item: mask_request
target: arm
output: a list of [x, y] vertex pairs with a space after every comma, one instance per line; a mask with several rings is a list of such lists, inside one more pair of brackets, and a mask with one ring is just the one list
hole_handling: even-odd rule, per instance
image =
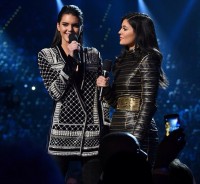
[[139, 113], [138, 118], [134, 132], [134, 134], [137, 134], [138, 138], [138, 139], [142, 140], [143, 139], [149, 123], [150, 123], [156, 110], [156, 101], [159, 85], [159, 75], [161, 59], [158, 55], [154, 54], [147, 54], [142, 60], [140, 67], [141, 87], [141, 104]]
[[[184, 129], [180, 128], [178, 129], [173, 131], [169, 136], [165, 136], [158, 146], [157, 155], [155, 162], [155, 164], [153, 170], [153, 176], [155, 184], [159, 183], [164, 180], [169, 179], [170, 171], [170, 167], [171, 163], [173, 166], [173, 162], [176, 162], [176, 160], [178, 157], [178, 155], [184, 147], [186, 143]], [[193, 177], [193, 183], [195, 184], [195, 180]]]
[[[58, 100], [62, 97], [65, 92], [65, 91], [70, 84], [70, 78], [71, 74], [68, 66], [61, 63], [58, 64], [57, 58], [54, 52], [49, 50], [50, 49], [44, 49], [38, 53], [38, 64], [41, 76], [44, 82], [44, 84], [49, 94], [52, 98], [53, 99], [57, 101]], [[69, 56], [68, 58], [69, 60], [73, 60], [73, 58]], [[67, 72], [68, 69], [68, 74]]]
[[154, 169], [161, 168], [168, 168], [169, 164], [175, 159], [179, 156], [178, 155], [184, 147], [186, 143], [185, 135], [183, 127], [173, 131], [169, 136], [165, 136], [161, 142], [160, 143], [158, 147], [157, 155]]
[[103, 66], [103, 64], [101, 56], [99, 52], [98, 53], [98, 76], [96, 80], [96, 86], [99, 87], [98, 92], [98, 99], [100, 106], [103, 126], [102, 128], [102, 132], [101, 135], [107, 134], [107, 129], [110, 124], [110, 109], [109, 105], [105, 99], [100, 99], [99, 96], [100, 88], [103, 87], [103, 93], [104, 91], [104, 90], [108, 83], [109, 79], [109, 77], [106, 77], [102, 76]]

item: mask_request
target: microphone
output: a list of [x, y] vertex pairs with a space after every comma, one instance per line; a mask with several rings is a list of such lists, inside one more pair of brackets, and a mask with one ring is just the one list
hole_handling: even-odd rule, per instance
[[[76, 60], [77, 64], [80, 64], [81, 63], [80, 54], [78, 50], [74, 50], [73, 55], [74, 59]], [[69, 43], [71, 43], [73, 41], [77, 41], [78, 43], [78, 38], [76, 34], [75, 33], [71, 33], [69, 36]]]
[[[112, 60], [110, 60], [106, 59], [105, 61], [104, 59], [103, 65], [103, 69], [102, 74], [104, 77], [108, 77], [109, 75], [110, 70], [111, 72]], [[99, 100], [102, 100], [102, 97], [103, 87], [100, 87]]]

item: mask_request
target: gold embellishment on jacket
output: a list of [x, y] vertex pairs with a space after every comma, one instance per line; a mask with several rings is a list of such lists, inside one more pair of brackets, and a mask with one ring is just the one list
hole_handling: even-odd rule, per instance
[[121, 110], [134, 111], [139, 111], [140, 103], [140, 99], [135, 97], [119, 97], [117, 101], [117, 109]]

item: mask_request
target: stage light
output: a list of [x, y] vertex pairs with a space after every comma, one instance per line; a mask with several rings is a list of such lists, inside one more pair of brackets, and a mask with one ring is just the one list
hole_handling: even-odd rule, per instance
[[56, 0], [57, 6], [57, 12], [59, 13], [61, 9], [63, 6], [63, 4], [61, 0]]
[[33, 86], [31, 87], [32, 91], [35, 91], [37, 89], [35, 88], [37, 87]]
[[29, 86], [26, 84], [24, 84], [24, 88], [27, 88]]
[[173, 33], [172, 31], [171, 36], [168, 36], [171, 38], [171, 42], [175, 43], [177, 38], [180, 38], [177, 36], [179, 36], [182, 29], [183, 29], [184, 25], [187, 21], [188, 18], [190, 17], [189, 14], [192, 13], [192, 10], [196, 1], [197, 0], [190, 0], [189, 2], [188, 0], [188, 4], [185, 7], [184, 11], [182, 11], [182, 14], [176, 23], [173, 27]]
[[0, 33], [4, 33], [2, 32], [5, 31], [5, 30], [10, 24], [19, 12], [21, 10], [21, 6], [18, 6], [18, 7], [15, 11], [7, 21], [3, 26], [1, 31], [0, 29]]

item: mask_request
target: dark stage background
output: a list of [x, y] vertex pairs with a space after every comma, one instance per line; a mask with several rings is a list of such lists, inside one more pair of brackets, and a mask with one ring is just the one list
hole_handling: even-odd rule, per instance
[[[199, 174], [200, 166], [200, 89], [199, 83], [200, 73], [200, 13], [199, 9], [200, 5], [200, 1], [196, 0], [148, 0], [144, 1], [130, 0], [120, 0], [116, 1], [106, 0], [102, 1], [80, 0], [69, 1], [64, 0], [60, 3], [77, 5], [84, 11], [84, 45], [96, 47], [101, 53], [103, 59], [113, 59], [119, 54], [120, 50], [118, 32], [120, 25], [120, 20], [123, 15], [131, 11], [138, 11], [148, 13], [153, 19], [155, 23], [160, 48], [164, 55], [163, 62], [163, 67], [170, 81], [170, 86], [166, 91], [160, 90], [158, 101], [158, 110], [155, 116], [159, 129], [159, 135], [161, 139], [164, 135], [164, 130], [163, 115], [170, 113], [179, 113], [182, 122], [185, 127], [187, 139], [187, 143], [180, 155], [179, 158], [192, 169], [198, 183], [200, 183], [200, 178]], [[21, 0], [10, 1], [8, 0], [0, 0], [0, 106], [0, 141], [6, 140], [11, 142], [20, 139], [29, 139], [44, 148], [46, 145], [47, 135], [49, 130], [51, 115], [52, 102], [43, 85], [39, 72], [37, 64], [37, 54], [43, 47], [49, 47], [53, 38], [56, 24], [58, 1], [52, 0], [33, 1]]]

